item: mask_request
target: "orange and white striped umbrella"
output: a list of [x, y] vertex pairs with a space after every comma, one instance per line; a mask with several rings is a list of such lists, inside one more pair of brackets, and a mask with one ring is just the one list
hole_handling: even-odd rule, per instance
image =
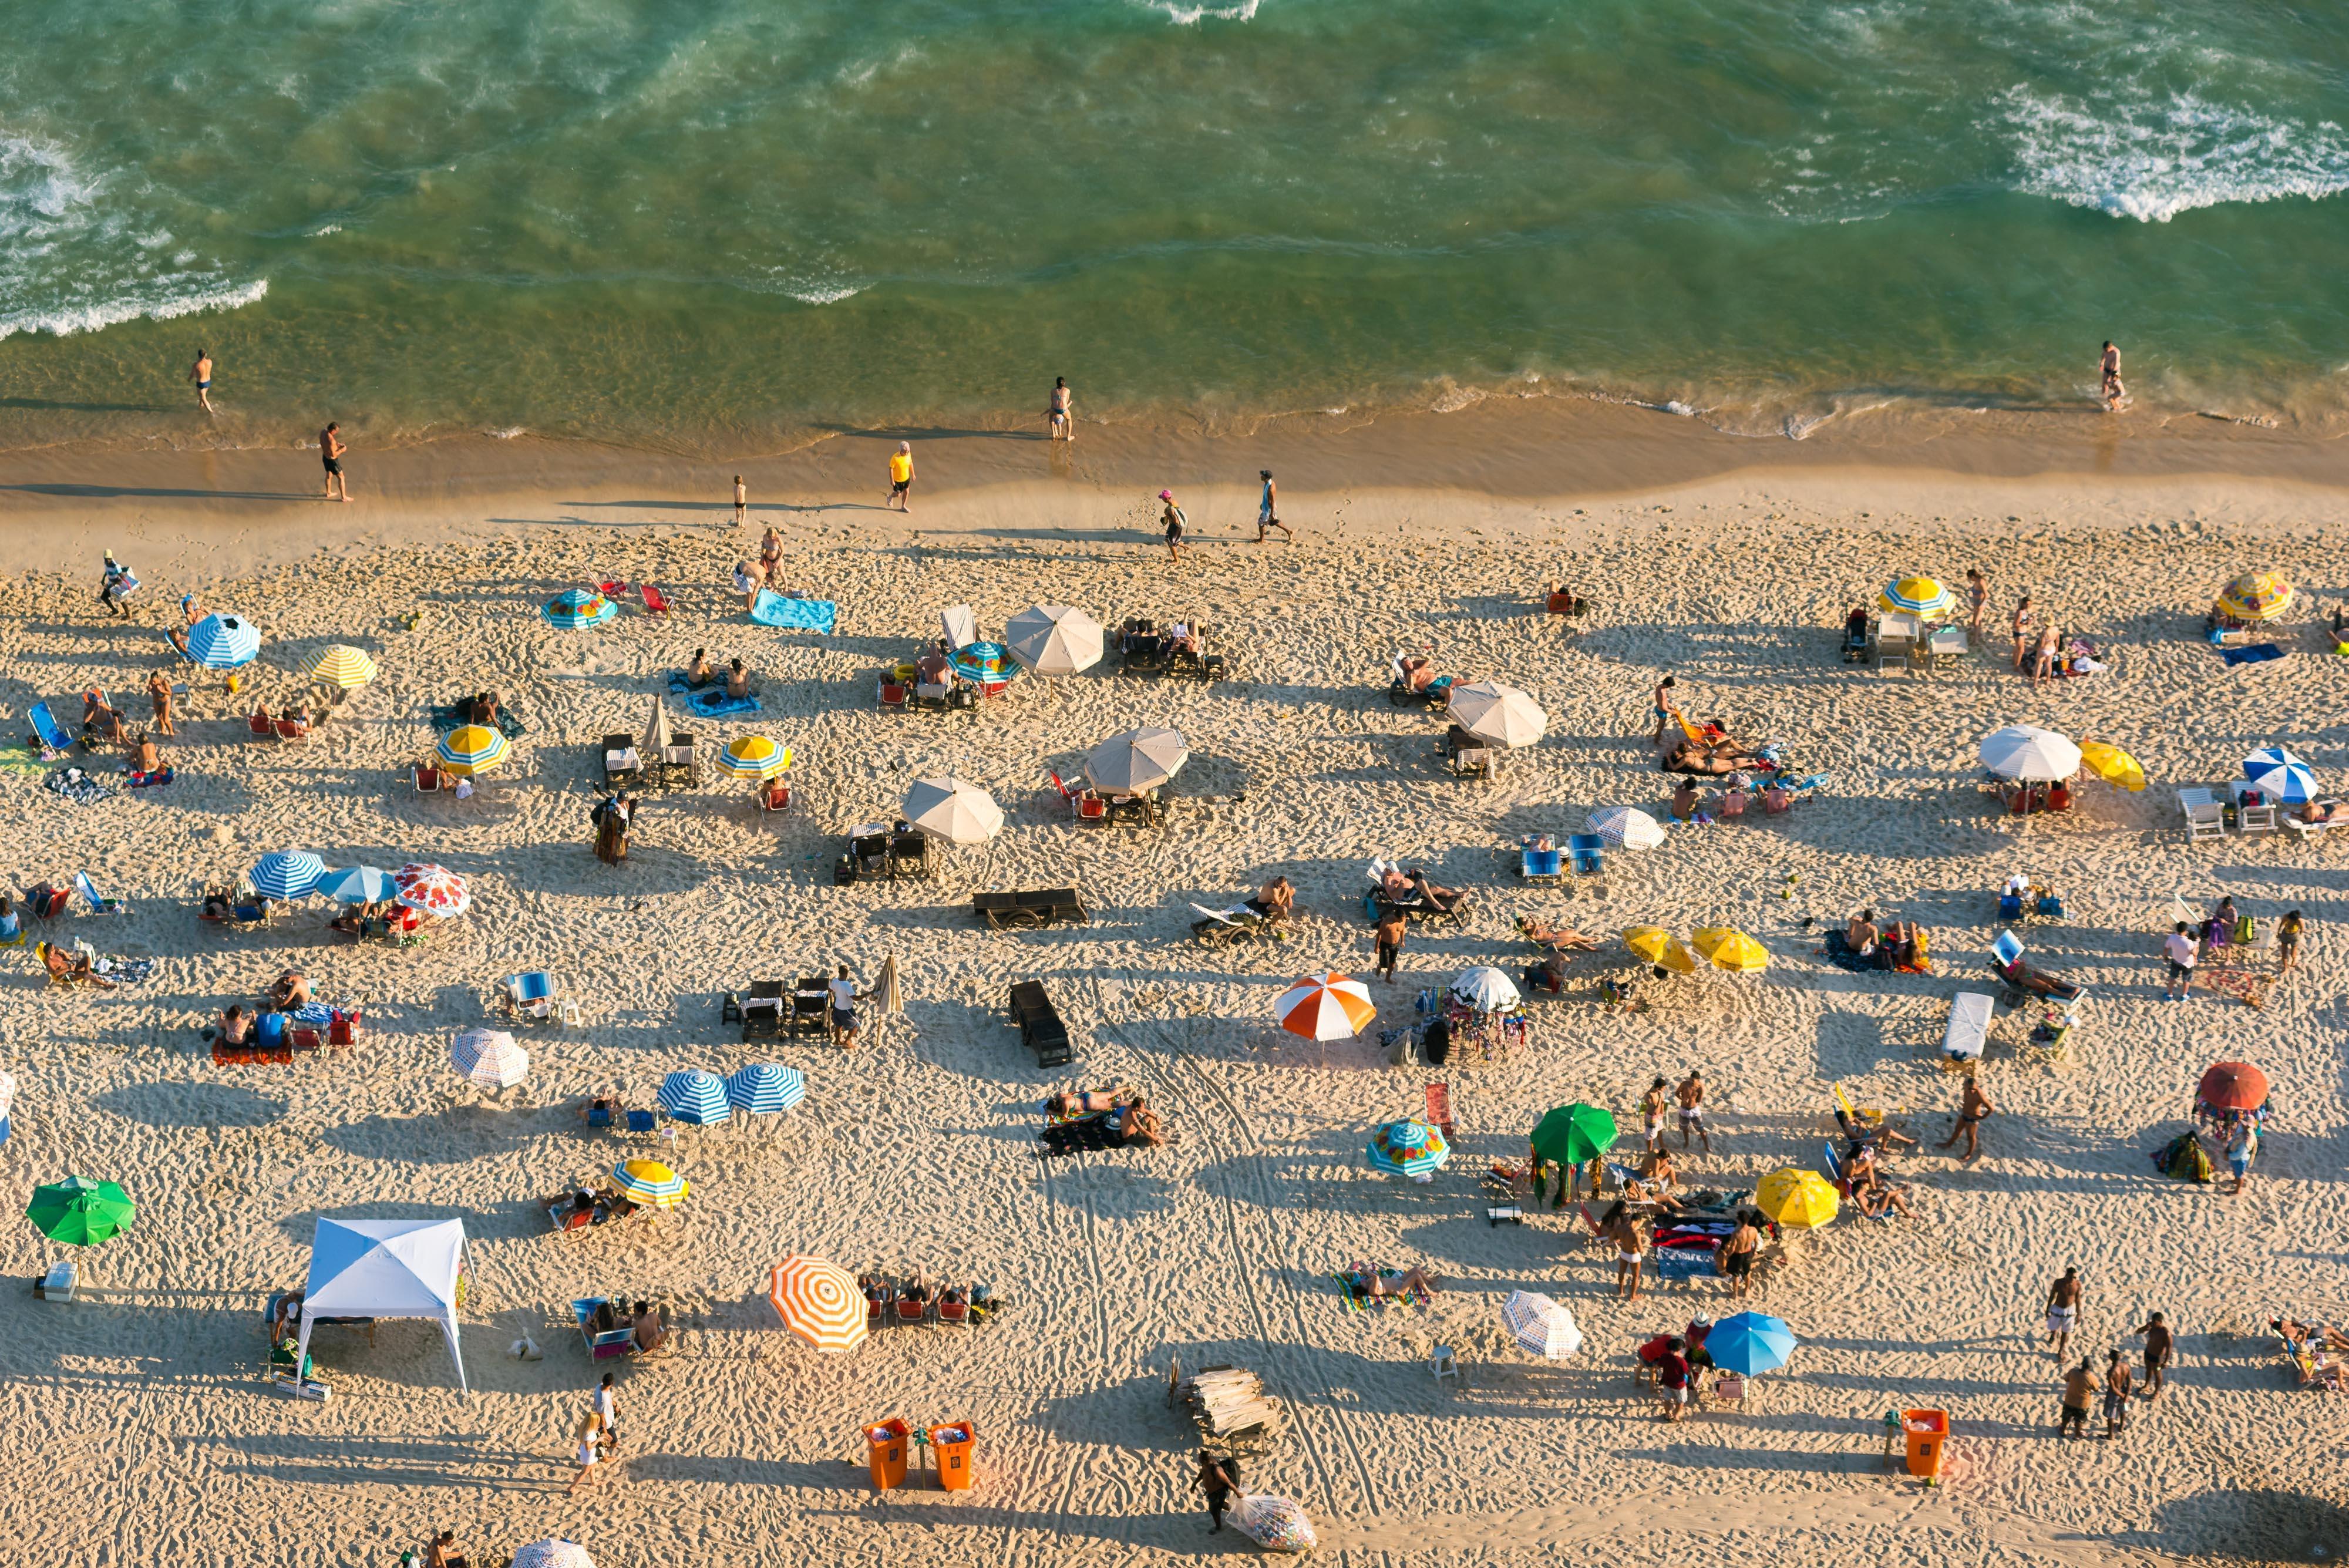
[[1377, 1011], [1364, 983], [1334, 971], [1303, 976], [1282, 993], [1273, 1005], [1276, 1017], [1283, 1029], [1309, 1040], [1323, 1041], [1354, 1037], [1375, 1019]]
[[786, 1257], [771, 1272], [769, 1297], [784, 1327], [821, 1352], [848, 1352], [864, 1338], [867, 1329], [867, 1306], [854, 1277], [836, 1265], [817, 1258], [796, 1254]]

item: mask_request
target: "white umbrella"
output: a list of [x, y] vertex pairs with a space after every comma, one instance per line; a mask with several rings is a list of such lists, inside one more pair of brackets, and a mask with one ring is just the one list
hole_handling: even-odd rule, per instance
[[1103, 656], [1104, 632], [1099, 623], [1081, 610], [1066, 607], [1039, 605], [1012, 618], [1007, 625], [1003, 643], [1012, 658], [1032, 673], [1048, 676], [1071, 675], [1097, 664]]
[[1521, 1000], [1518, 989], [1499, 969], [1489, 966], [1477, 966], [1463, 972], [1451, 982], [1450, 992], [1480, 1012], [1499, 1012], [1516, 1004]]
[[1451, 688], [1447, 709], [1453, 720], [1470, 734], [1501, 746], [1514, 748], [1528, 745], [1541, 739], [1546, 730], [1547, 717], [1540, 706], [1526, 692], [1495, 681], [1484, 681]]
[[1609, 844], [1627, 849], [1650, 849], [1661, 846], [1667, 841], [1664, 830], [1651, 815], [1637, 808], [1623, 806], [1602, 807], [1591, 813], [1586, 822], [1586, 830]]
[[511, 1561], [510, 1568], [596, 1568], [585, 1547], [565, 1539], [552, 1538], [527, 1543], [516, 1550]]
[[452, 1065], [466, 1080], [481, 1087], [505, 1088], [524, 1081], [530, 1062], [527, 1053], [508, 1032], [473, 1027], [458, 1035], [452, 1044], [450, 1054]]
[[660, 761], [660, 753], [671, 743], [671, 728], [662, 695], [657, 691], [651, 698], [651, 711], [641, 736], [641, 746], [655, 763]]
[[1992, 773], [2007, 779], [2040, 782], [2071, 779], [2082, 767], [2082, 755], [2078, 746], [2058, 733], [2027, 725], [2014, 725], [1994, 732], [1982, 742], [1979, 753], [1982, 763]]
[[1582, 1347], [1582, 1335], [1568, 1309], [1545, 1294], [1516, 1291], [1506, 1299], [1502, 1308], [1503, 1324], [1517, 1345], [1532, 1354], [1549, 1359], [1561, 1359], [1571, 1356]]
[[902, 808], [912, 827], [927, 836], [953, 845], [975, 845], [993, 837], [1003, 826], [1003, 813], [986, 791], [957, 777], [918, 779], [905, 798]]
[[1116, 794], [1138, 794], [1166, 784], [1182, 768], [1189, 753], [1181, 732], [1163, 727], [1143, 726], [1102, 742], [1088, 754], [1083, 769], [1096, 788]]

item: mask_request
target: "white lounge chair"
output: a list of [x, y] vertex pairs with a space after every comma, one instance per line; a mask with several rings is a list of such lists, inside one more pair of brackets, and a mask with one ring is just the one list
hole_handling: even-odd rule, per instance
[[1990, 993], [1961, 992], [1954, 995], [1942, 1048], [1944, 1056], [1958, 1062], [1977, 1062], [1982, 1059], [1995, 1001]]

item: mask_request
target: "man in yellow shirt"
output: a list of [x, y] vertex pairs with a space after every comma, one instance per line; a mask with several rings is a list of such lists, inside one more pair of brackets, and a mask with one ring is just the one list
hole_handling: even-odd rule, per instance
[[891, 490], [885, 503], [903, 511], [910, 512], [909, 489], [916, 476], [909, 441], [901, 441], [895, 453], [889, 458]]

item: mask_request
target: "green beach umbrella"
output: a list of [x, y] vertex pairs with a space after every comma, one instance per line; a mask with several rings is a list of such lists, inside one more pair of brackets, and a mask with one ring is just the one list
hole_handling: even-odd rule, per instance
[[92, 1246], [109, 1240], [130, 1226], [136, 1207], [119, 1184], [112, 1181], [94, 1181], [78, 1176], [36, 1189], [26, 1215], [47, 1240], [78, 1246]]
[[1587, 1163], [1609, 1149], [1619, 1137], [1616, 1124], [1609, 1111], [1586, 1104], [1579, 1103], [1549, 1110], [1535, 1128], [1530, 1141], [1536, 1157], [1570, 1169]]

